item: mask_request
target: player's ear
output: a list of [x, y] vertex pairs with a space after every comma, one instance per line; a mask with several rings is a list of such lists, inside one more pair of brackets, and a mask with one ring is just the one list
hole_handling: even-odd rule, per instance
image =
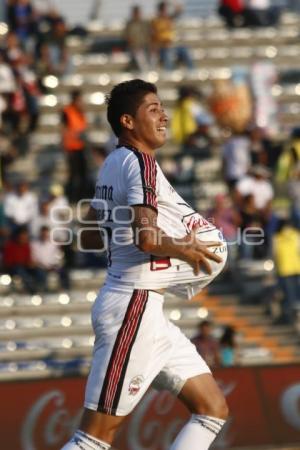
[[129, 130], [132, 130], [134, 126], [133, 119], [131, 115], [129, 114], [123, 114], [120, 118], [120, 122], [123, 128], [125, 128]]

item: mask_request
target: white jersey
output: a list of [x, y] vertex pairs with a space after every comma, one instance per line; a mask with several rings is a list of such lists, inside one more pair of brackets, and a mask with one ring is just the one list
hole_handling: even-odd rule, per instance
[[[107, 281], [140, 289], [158, 289], [198, 280], [189, 265], [178, 259], [157, 257], [139, 250], [135, 243], [133, 230], [131, 226], [133, 219], [133, 206], [137, 205], [150, 207], [158, 211], [157, 222], [158, 227], [171, 237], [181, 238], [187, 235], [195, 227], [199, 227], [197, 233], [205, 240], [222, 241], [223, 245], [215, 249], [218, 253], [226, 253], [227, 249], [219, 230], [190, 207], [172, 187], [163, 174], [156, 160], [151, 156], [129, 147], [119, 147], [108, 156], [100, 170], [96, 185], [95, 195], [91, 205], [96, 211], [99, 225], [103, 231], [103, 235], [108, 247], [108, 266]], [[207, 284], [211, 281], [212, 277], [202, 272]], [[226, 258], [224, 258], [224, 264], [220, 263], [216, 270], [219, 274], [224, 265]], [[149, 224], [145, 223], [145, 229]]]

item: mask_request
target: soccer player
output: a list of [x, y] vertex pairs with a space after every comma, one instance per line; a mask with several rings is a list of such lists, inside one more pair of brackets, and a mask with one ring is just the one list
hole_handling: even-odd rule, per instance
[[102, 242], [97, 229], [82, 231], [82, 243], [85, 249], [100, 247], [106, 242], [108, 249], [108, 267], [106, 280], [92, 308], [92, 321], [95, 337], [93, 360], [86, 388], [84, 410], [79, 428], [62, 450], [110, 450], [117, 429], [127, 415], [133, 410], [152, 383], [158, 383], [178, 396], [191, 412], [191, 418], [178, 435], [169, 450], [206, 450], [223, 427], [228, 413], [226, 402], [208, 367], [193, 345], [178, 328], [166, 319], [163, 313], [163, 289], [178, 283], [192, 283], [199, 279], [203, 285], [208, 284], [222, 268], [225, 262], [222, 253], [226, 247], [217, 230], [187, 204], [168, 183], [155, 159], [155, 150], [165, 144], [168, 118], [158, 97], [155, 85], [141, 80], [133, 80], [115, 85], [107, 101], [107, 118], [119, 141], [118, 147], [108, 156], [100, 170], [93, 199], [85, 222], [97, 222], [102, 231]]

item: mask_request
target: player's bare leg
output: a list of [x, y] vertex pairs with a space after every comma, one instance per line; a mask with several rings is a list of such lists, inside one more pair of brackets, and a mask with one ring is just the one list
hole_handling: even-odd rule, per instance
[[204, 450], [208, 449], [225, 423], [228, 413], [228, 409], [225, 398], [211, 374], [203, 374], [187, 380], [178, 397], [186, 406], [192, 414], [190, 421], [185, 425], [170, 448], [170, 450], [200, 450]]
[[68, 443], [64, 446], [62, 450], [112, 450], [111, 446], [116, 432], [119, 427], [126, 417], [122, 416], [113, 416], [90, 410], [85, 408], [83, 414], [78, 430]]

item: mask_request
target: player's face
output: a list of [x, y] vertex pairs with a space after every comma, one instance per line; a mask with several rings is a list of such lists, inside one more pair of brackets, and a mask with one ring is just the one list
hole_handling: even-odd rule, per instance
[[167, 130], [168, 118], [157, 95], [153, 93], [145, 94], [142, 104], [139, 107], [135, 116], [133, 119], [133, 132], [137, 140], [151, 149], [155, 149], [160, 147], [165, 143], [167, 136]]

